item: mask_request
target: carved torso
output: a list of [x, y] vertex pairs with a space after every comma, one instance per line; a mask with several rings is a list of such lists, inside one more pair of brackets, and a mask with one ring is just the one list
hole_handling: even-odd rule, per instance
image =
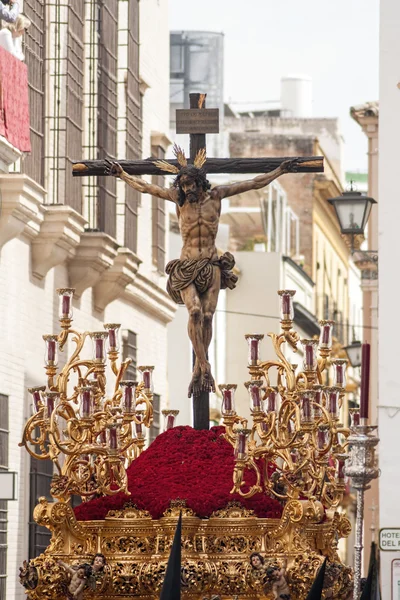
[[218, 230], [221, 207], [220, 199], [217, 196], [207, 192], [201, 198], [198, 202], [191, 203], [187, 200], [182, 207], [177, 207], [177, 212], [183, 245], [181, 253], [181, 260], [190, 259], [217, 258], [217, 251], [215, 246], [215, 242]]

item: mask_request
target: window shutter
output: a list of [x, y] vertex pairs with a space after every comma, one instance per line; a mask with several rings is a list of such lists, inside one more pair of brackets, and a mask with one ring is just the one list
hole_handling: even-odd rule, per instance
[[[118, 16], [118, 0], [108, 0], [100, 3], [99, 20], [99, 44], [98, 49], [99, 53], [98, 68], [99, 77], [98, 82], [98, 137], [99, 159], [110, 158], [115, 160], [117, 147], [117, 110], [118, 106], [117, 95], [117, 78], [118, 26], [117, 20]], [[116, 177], [98, 177], [99, 190], [97, 210], [98, 222], [98, 228], [112, 237], [116, 238]]]
[[137, 377], [137, 335], [134, 331], [127, 330], [123, 339], [123, 360], [130, 359], [132, 361], [129, 366], [124, 375], [124, 379], [136, 381]]
[[53, 463], [49, 460], [38, 460], [31, 456], [30, 467], [30, 492], [29, 513], [30, 517], [29, 526], [29, 559], [34, 558], [43, 552], [49, 544], [51, 537], [51, 532], [46, 528], [38, 525], [33, 519], [33, 511], [38, 502], [38, 498], [43, 496], [51, 500], [50, 488], [53, 475]]
[[45, 73], [44, 62], [46, 54], [46, 38], [45, 5], [44, 0], [24, 0], [23, 13], [31, 21], [31, 25], [25, 33], [24, 38], [25, 42], [24, 47], [25, 61], [27, 66], [29, 94], [31, 152], [22, 163], [23, 172], [29, 176], [42, 186], [44, 186], [45, 128]]
[[65, 169], [66, 169], [64, 202], [72, 207], [80, 213], [82, 213], [83, 194], [82, 183], [79, 178], [71, 177], [72, 167], [72, 162], [82, 156], [83, 134], [84, 70], [84, 25], [85, 19], [84, 0], [68, 0], [67, 58], [66, 65], [66, 96], [65, 141], [66, 146], [65, 157]]
[[[139, 0], [130, 0], [128, 12], [128, 55], [126, 89], [126, 156], [130, 159], [140, 159], [142, 152], [142, 129], [141, 102], [139, 72]], [[137, 254], [138, 208], [140, 204], [140, 193], [132, 188], [127, 186], [125, 200], [125, 246]]]

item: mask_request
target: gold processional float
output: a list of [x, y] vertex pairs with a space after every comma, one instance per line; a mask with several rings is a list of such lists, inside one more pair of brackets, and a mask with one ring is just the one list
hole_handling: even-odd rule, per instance
[[[36, 522], [52, 531], [51, 543], [43, 554], [24, 563], [20, 576], [28, 597], [33, 600], [67, 598], [68, 577], [66, 567], [93, 564], [82, 598], [154, 598], [159, 597], [178, 516], [182, 510], [182, 590], [186, 598], [201, 598], [217, 595], [222, 597], [273, 598], [266, 576], [266, 569], [287, 564], [285, 576], [293, 599], [304, 599], [324, 558], [328, 559], [325, 580], [329, 598], [345, 599], [352, 596], [353, 571], [340, 561], [337, 542], [350, 534], [351, 524], [339, 506], [345, 491], [344, 465], [348, 455], [348, 438], [352, 430], [340, 423], [340, 411], [345, 393], [346, 359], [330, 359], [333, 321], [322, 321], [319, 340], [301, 340], [293, 328], [293, 291], [280, 291], [281, 333], [269, 334], [277, 357], [270, 361], [260, 361], [259, 346], [262, 335], [248, 335], [250, 380], [245, 384], [249, 392], [252, 424], [235, 413], [235, 384], [221, 385], [224, 438], [234, 447], [233, 491], [239, 499], [214, 512], [207, 518], [200, 518], [185, 502], [185, 498], [174, 498], [161, 518], [154, 519], [147, 510], [140, 509], [128, 502], [119, 510], [110, 510], [103, 520], [78, 521], [69, 499], [78, 494], [86, 504], [96, 498], [128, 492], [126, 470], [144, 450], [146, 429], [152, 424], [152, 367], [140, 367], [141, 383], [123, 379], [130, 360], [119, 363], [118, 336], [119, 324], [106, 324], [102, 332], [80, 333], [71, 328], [73, 289], [59, 289], [61, 333], [44, 336], [47, 386], [31, 388], [35, 414], [26, 423], [22, 444], [35, 459], [52, 460], [55, 467], [51, 490], [54, 502], [40, 498], [33, 515]], [[282, 507], [281, 518], [259, 518], [239, 501], [261, 493], [277, 499]], [[284, 345], [297, 352], [300, 343], [303, 353], [303, 367], [300, 372], [285, 356]], [[72, 354], [58, 373], [58, 351], [63, 351], [71, 342], [76, 345]], [[93, 343], [93, 359], [81, 358], [89, 337]], [[168, 430], [173, 426], [177, 411], [164, 411]], [[324, 385], [323, 374], [331, 364], [333, 385]], [[114, 378], [112, 394], [106, 380], [106, 369], [110, 369]], [[359, 413], [352, 414], [353, 434], [359, 422]], [[253, 472], [252, 485], [246, 484], [246, 474]]]

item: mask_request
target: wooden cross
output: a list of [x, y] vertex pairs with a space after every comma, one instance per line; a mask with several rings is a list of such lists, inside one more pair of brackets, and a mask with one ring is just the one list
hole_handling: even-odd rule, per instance
[[[177, 133], [187, 133], [190, 137], [190, 154], [188, 162], [193, 162], [199, 149], [206, 148], [206, 133], [219, 133], [219, 109], [206, 109], [205, 104], [206, 94], [192, 93], [190, 97], [190, 108], [186, 110], [177, 110]], [[285, 160], [296, 160], [296, 172], [323, 172], [323, 157], [317, 156], [307, 157], [257, 158], [235, 158], [229, 159], [207, 158], [203, 168], [206, 173], [243, 174], [254, 174], [267, 173], [273, 171]], [[138, 176], [143, 175], [158, 175], [171, 174], [154, 165], [154, 157], [144, 160], [117, 160], [122, 168], [129, 174]], [[209, 392], [203, 392], [198, 396], [193, 396], [194, 429], [209, 429]], [[87, 160], [73, 163], [73, 176], [107, 176], [106, 167], [104, 160]], [[178, 161], [168, 159], [169, 163], [179, 166]]]

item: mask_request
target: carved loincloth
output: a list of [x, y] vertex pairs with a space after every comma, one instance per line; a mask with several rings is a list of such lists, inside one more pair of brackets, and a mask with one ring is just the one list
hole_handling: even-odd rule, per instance
[[180, 304], [184, 304], [180, 292], [191, 284], [194, 284], [199, 294], [205, 293], [211, 286], [213, 279], [213, 266], [219, 266], [221, 273], [221, 282], [220, 289], [234, 289], [238, 278], [232, 271], [235, 264], [235, 259], [231, 253], [227, 252], [217, 259], [192, 259], [184, 260], [176, 259], [169, 262], [166, 267], [166, 272], [169, 276], [167, 284], [167, 292], [175, 303]]

